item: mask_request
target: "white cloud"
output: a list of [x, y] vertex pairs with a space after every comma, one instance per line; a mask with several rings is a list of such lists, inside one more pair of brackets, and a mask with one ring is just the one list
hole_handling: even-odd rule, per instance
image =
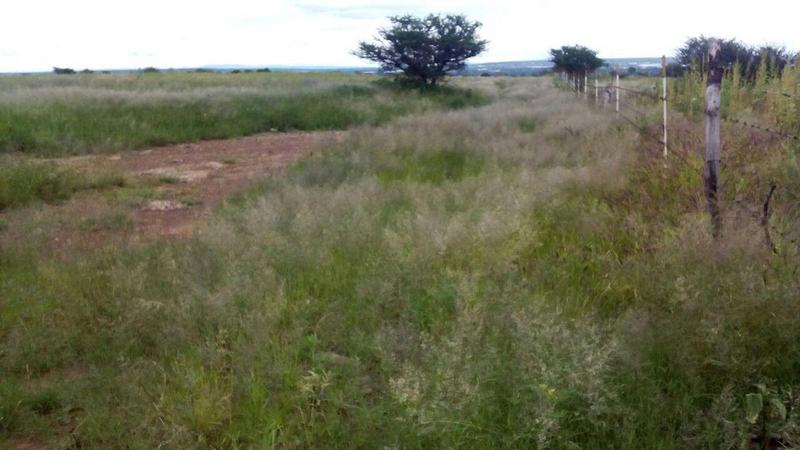
[[378, 27], [387, 24], [386, 16], [394, 14], [463, 13], [484, 23], [481, 35], [490, 41], [489, 50], [475, 61], [494, 61], [544, 58], [549, 48], [578, 42], [596, 49], [605, 57], [652, 56], [673, 52], [687, 37], [702, 34], [738, 38], [752, 44], [774, 43], [796, 48], [800, 45], [800, 27], [796, 26], [800, 3], [795, 0], [765, 0], [760, 2], [673, 0], [662, 7], [659, 3], [625, 0], [613, 2], [542, 0], [515, 1], [439, 0], [231, 0], [221, 1], [115, 0], [3, 0], [0, 22], [0, 71], [47, 70], [55, 65], [78, 68], [185, 67], [212, 64], [287, 65], [365, 65], [350, 53], [360, 40], [372, 37]]

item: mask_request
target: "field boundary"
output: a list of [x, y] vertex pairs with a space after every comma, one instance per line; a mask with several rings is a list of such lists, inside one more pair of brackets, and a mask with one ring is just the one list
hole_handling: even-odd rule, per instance
[[[706, 123], [694, 122], [684, 115], [682, 122], [699, 128], [706, 127], [706, 162], [701, 168], [690, 161], [691, 155], [668, 145], [669, 127], [671, 111], [667, 84], [669, 79], [666, 74], [666, 58], [662, 58], [662, 74], [659, 87], [656, 83], [651, 89], [646, 90], [622, 85], [619, 70], [612, 70], [610, 81], [606, 80], [601, 84], [601, 78], [596, 75], [590, 79], [588, 75], [574, 83], [556, 77], [556, 84], [562, 88], [573, 91], [575, 95], [586, 100], [587, 106], [599, 113], [605, 113], [613, 109], [613, 113], [619, 121], [634, 128], [644, 138], [662, 147], [661, 155], [665, 165], [674, 160], [685, 169], [695, 173], [705, 181], [705, 192], [714, 228], [712, 232], [716, 237], [721, 234], [720, 212], [717, 198], [737, 179], [731, 177], [726, 180], [720, 177], [722, 170], [726, 173], [745, 168], [746, 164], [733, 165], [725, 163], [722, 151], [723, 142], [718, 128], [713, 130], [713, 120], [744, 129], [762, 132], [785, 143], [800, 143], [800, 136], [769, 126], [729, 116], [719, 109], [722, 88], [719, 83], [707, 91], [706, 104], [716, 104], [717, 110], [712, 112], [713, 106], [706, 106]], [[779, 253], [771, 233], [776, 233], [792, 244], [800, 247], [800, 240], [791, 237], [789, 233], [770, 224], [772, 214], [771, 203], [777, 191], [781, 189], [777, 182], [770, 180], [766, 183], [768, 189], [760, 206], [761, 212], [757, 219], [763, 228], [767, 245], [774, 254]], [[650, 125], [654, 120], [655, 111], [646, 111], [641, 108], [662, 106], [660, 136], [654, 133]], [[795, 98], [790, 94], [783, 92], [771, 93], [789, 98]], [[709, 63], [709, 71], [721, 69]], [[787, 192], [794, 197], [800, 197], [797, 193]]]

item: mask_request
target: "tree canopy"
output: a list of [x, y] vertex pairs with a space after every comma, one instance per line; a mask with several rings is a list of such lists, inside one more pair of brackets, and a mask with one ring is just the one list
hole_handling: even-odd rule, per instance
[[597, 52], [583, 46], [578, 45], [574, 46], [563, 46], [559, 49], [550, 49], [551, 59], [557, 71], [562, 71], [571, 74], [579, 74], [590, 73], [598, 69], [604, 64], [603, 60], [597, 57]]
[[389, 72], [401, 71], [407, 79], [422, 85], [434, 85], [449, 72], [461, 70], [466, 66], [466, 60], [479, 54], [485, 50], [487, 42], [478, 38], [477, 31], [482, 23], [469, 21], [464, 15], [429, 15], [423, 18], [407, 15], [390, 17], [391, 27], [378, 30], [379, 36], [375, 42], [361, 42], [354, 54], [359, 57], [380, 63], [382, 70]]
[[[782, 47], [769, 46], [753, 47], [740, 42], [735, 39], [718, 39], [721, 48], [720, 59], [721, 65], [727, 69], [732, 69], [734, 65], [738, 64], [742, 78], [750, 81], [754, 79], [760, 65], [766, 64], [766, 69], [769, 75], [780, 74], [785, 66], [790, 62], [792, 58], [788, 51]], [[694, 67], [703, 71], [708, 52], [709, 42], [713, 37], [702, 36], [690, 38], [677, 51], [675, 56], [678, 63], [686, 67]]]
[[571, 79], [575, 81], [577, 88], [583, 81], [583, 76], [594, 71], [603, 66], [604, 61], [597, 57], [597, 52], [584, 46], [576, 45], [574, 46], [563, 46], [559, 49], [551, 49], [550, 52], [554, 68], [558, 72], [565, 72]]

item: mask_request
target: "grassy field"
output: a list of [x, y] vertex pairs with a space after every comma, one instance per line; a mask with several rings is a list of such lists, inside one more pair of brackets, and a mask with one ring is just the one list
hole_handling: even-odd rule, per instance
[[43, 156], [58, 156], [117, 151], [206, 139], [233, 137], [268, 131], [339, 129], [361, 124], [377, 125], [397, 116], [411, 113], [481, 104], [488, 100], [477, 95], [466, 95], [444, 88], [422, 94], [392, 87], [389, 83], [376, 82], [376, 77], [338, 74], [278, 74], [156, 73], [148, 74], [114, 75], [92, 74], [88, 75], [10, 76], [0, 77], [0, 152], [20, 152]]
[[[431, 107], [381, 125], [350, 130], [344, 142], [262, 182], [215, 212], [208, 230], [189, 240], [102, 248], [90, 253], [50, 256], [28, 241], [13, 242], [0, 257], [0, 436], [12, 447], [26, 441], [54, 448], [493, 448], [624, 449], [749, 448], [753, 438], [800, 446], [799, 416], [800, 318], [796, 203], [800, 180], [792, 146], [726, 128], [727, 155], [738, 164], [726, 174], [724, 239], [714, 241], [704, 208], [697, 141], [703, 132], [678, 116], [672, 150], [683, 157], [662, 161], [660, 151], [629, 126], [555, 86], [550, 78], [472, 79], [458, 81], [494, 100], [491, 104], [449, 111]], [[774, 180], [781, 188], [771, 202], [776, 256], [765, 243], [757, 214], [766, 192], [763, 181]]]

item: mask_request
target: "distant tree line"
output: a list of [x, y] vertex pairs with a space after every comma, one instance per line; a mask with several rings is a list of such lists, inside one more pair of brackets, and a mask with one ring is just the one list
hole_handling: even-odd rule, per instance
[[561, 73], [565, 73], [569, 79], [575, 84], [576, 89], [581, 88], [585, 78], [588, 74], [592, 73], [604, 65], [604, 61], [597, 57], [597, 52], [581, 45], [563, 46], [558, 49], [550, 49], [551, 60], [554, 66], [554, 71]]
[[69, 68], [53, 67], [53, 72], [58, 75], [69, 75], [76, 74], [76, 70]]
[[[71, 68], [54, 67], [52, 72], [58, 75], [71, 75], [79, 73], [82, 74], [93, 74], [96, 72], [88, 68], [84, 69], [79, 72]], [[268, 68], [260, 68], [252, 70], [250, 69], [242, 70], [234, 70], [230, 73], [236, 74], [241, 73], [269, 73], [272, 71]], [[141, 73], [150, 74], [160, 73], [161, 71], [154, 67], [146, 67], [139, 70]], [[197, 73], [217, 73], [217, 71], [215, 70], [204, 68], [199, 68], [190, 71]], [[102, 71], [103, 74], [110, 74], [110, 71]], [[173, 69], [166, 70], [170, 73]]]
[[[779, 76], [787, 65], [795, 62], [796, 56], [783, 47], [779, 47], [767, 45], [758, 47], [747, 45], [735, 39], [719, 39], [721, 46], [720, 61], [727, 71], [737, 69], [742, 80], [753, 83], [762, 64], [768, 77]], [[668, 69], [669, 75], [678, 76], [689, 70], [695, 70], [704, 71], [711, 37], [707, 37], [701, 36], [688, 39], [676, 52], [675, 61]]]
[[249, 73], [269, 73], [272, 71], [268, 68], [260, 68], [255, 70], [249, 69], [236, 69], [231, 71], [232, 74]]

